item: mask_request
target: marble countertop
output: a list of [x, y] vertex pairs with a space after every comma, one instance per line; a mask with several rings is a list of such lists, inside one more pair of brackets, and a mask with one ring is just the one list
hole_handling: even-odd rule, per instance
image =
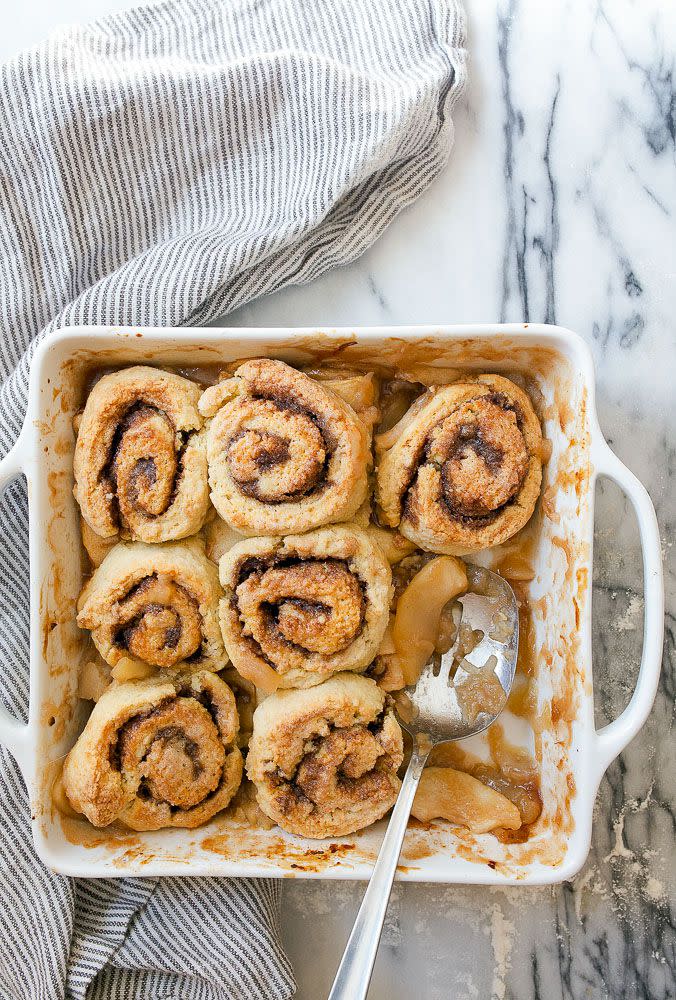
[[[577, 1000], [602, 998], [666, 1000], [676, 996], [676, 878], [674, 855], [676, 745], [673, 734], [675, 687], [676, 567], [671, 546], [674, 534], [676, 311], [676, 5], [665, 0], [510, 0], [467, 0], [471, 84], [456, 114], [456, 143], [447, 170], [356, 264], [330, 273], [311, 285], [284, 291], [236, 312], [226, 322], [241, 325], [331, 325], [521, 321], [558, 323], [578, 331], [591, 345], [597, 369], [599, 419], [612, 448], [649, 488], [660, 520], [666, 565], [668, 614], [663, 673], [655, 707], [643, 731], [606, 773], [597, 799], [592, 854], [574, 882], [538, 890], [396, 885], [370, 993], [371, 1000], [486, 1000]], [[596, 714], [599, 725], [617, 715], [629, 700], [640, 654], [642, 619], [640, 552], [632, 510], [617, 489], [609, 483], [598, 490], [594, 584]], [[363, 890], [358, 884], [298, 882], [284, 882], [284, 934], [298, 976], [300, 1000], [318, 1000], [326, 994]], [[124, 6], [117, 0], [30, 0], [3, 29], [0, 59], [39, 39], [57, 22], [87, 18]]]

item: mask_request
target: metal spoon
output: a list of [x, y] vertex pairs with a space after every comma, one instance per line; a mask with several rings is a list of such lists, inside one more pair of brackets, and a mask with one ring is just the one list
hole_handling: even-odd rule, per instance
[[480, 732], [492, 724], [505, 706], [513, 682], [517, 659], [519, 626], [517, 602], [511, 587], [499, 576], [482, 568], [467, 566], [469, 590], [458, 599], [463, 605], [462, 621], [474, 629], [483, 631], [483, 638], [464, 659], [477, 668], [484, 667], [491, 656], [495, 658], [494, 671], [503, 689], [504, 699], [498, 709], [479, 713], [471, 722], [464, 719], [454, 684], [466, 679], [467, 671], [461, 664], [458, 668], [452, 685], [449, 674], [454, 664], [459, 638], [449, 652], [443, 655], [438, 672], [432, 661], [425, 666], [416, 686], [404, 689], [412, 705], [411, 720], [398, 719], [413, 738], [413, 751], [372, 875], [348, 941], [328, 1000], [364, 1000], [367, 994], [393, 882], [414, 797], [427, 758], [436, 744], [465, 738]]

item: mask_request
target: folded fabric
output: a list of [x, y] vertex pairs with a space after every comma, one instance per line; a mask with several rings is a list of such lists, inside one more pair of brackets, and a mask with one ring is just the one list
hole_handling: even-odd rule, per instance
[[[36, 343], [55, 327], [74, 324], [199, 325], [265, 292], [312, 279], [331, 266], [352, 261], [426, 188], [446, 162], [453, 140], [451, 109], [465, 83], [464, 16], [455, 0], [163, 0], [83, 26], [64, 29], [1, 68], [0, 80], [0, 455], [6, 452], [18, 434], [25, 411], [29, 363]], [[70, 880], [45, 871], [33, 853], [26, 790], [13, 759], [0, 750], [0, 995], [4, 998], [190, 998], [230, 1000], [290, 997], [295, 985], [279, 936], [279, 882], [212, 879]], [[28, 701], [28, 583], [27, 498], [17, 482], [4, 493], [0, 514], [0, 699], [25, 720]]]

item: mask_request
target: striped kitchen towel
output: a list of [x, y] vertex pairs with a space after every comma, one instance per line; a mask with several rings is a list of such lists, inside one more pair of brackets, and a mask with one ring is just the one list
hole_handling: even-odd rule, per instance
[[[3, 67], [0, 74], [0, 452], [5, 453], [19, 432], [26, 405], [27, 375], [34, 346], [49, 330], [68, 324], [202, 324], [264, 293], [311, 278], [358, 257], [442, 170], [453, 142], [452, 107], [465, 83], [464, 16], [456, 0], [161, 0], [81, 27], [66, 28]], [[292, 973], [279, 943], [279, 883], [197, 879], [73, 881], [45, 871], [32, 852], [25, 787], [12, 759], [0, 750], [0, 998], [177, 998], [235, 1000], [290, 997], [294, 990]], [[0, 699], [24, 719], [28, 701], [28, 608], [27, 500], [21, 483], [4, 492], [0, 520]]]

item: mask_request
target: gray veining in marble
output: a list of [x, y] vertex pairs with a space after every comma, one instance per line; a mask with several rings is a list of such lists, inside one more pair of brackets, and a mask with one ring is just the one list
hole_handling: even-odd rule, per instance
[[[243, 325], [346, 324], [520, 320], [555, 322], [578, 330], [591, 345], [597, 369], [599, 418], [611, 446], [649, 488], [658, 512], [665, 551], [669, 613], [661, 685], [653, 713], [641, 734], [609, 769], [597, 798], [592, 852], [586, 867], [572, 883], [545, 889], [494, 890], [399, 885], [395, 890], [371, 993], [372, 1000], [470, 1000], [580, 1000], [594, 998], [667, 1000], [676, 996], [675, 748], [673, 726], [675, 686], [676, 564], [673, 557], [676, 401], [676, 5], [657, 0], [641, 3], [578, 0], [490, 2], [468, 2], [472, 84], [457, 118], [456, 146], [446, 173], [362, 260], [307, 287], [289, 290], [239, 312], [229, 320]], [[633, 513], [618, 489], [608, 482], [598, 487], [594, 589], [596, 715], [599, 726], [616, 716], [629, 701], [640, 652], [643, 607], [640, 555]], [[347, 883], [324, 885], [298, 882], [285, 884], [285, 931], [298, 972], [303, 1000], [325, 996], [360, 898], [361, 888]]]

